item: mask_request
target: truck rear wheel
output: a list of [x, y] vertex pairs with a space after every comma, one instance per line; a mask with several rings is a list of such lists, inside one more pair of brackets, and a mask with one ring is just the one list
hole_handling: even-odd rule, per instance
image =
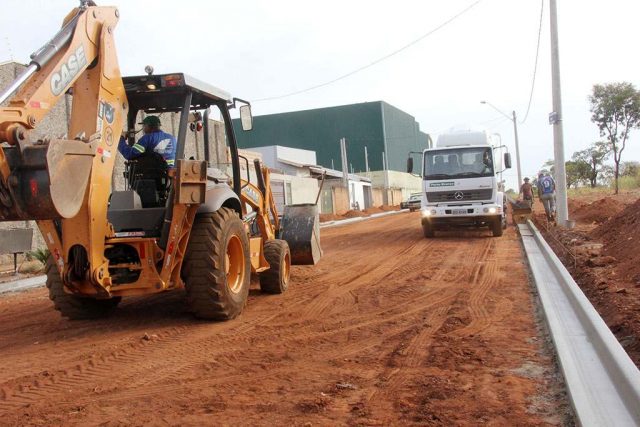
[[502, 218], [498, 216], [499, 217], [495, 217], [495, 219], [491, 220], [490, 226], [493, 236], [494, 237], [498, 237], [502, 236], [503, 233]]
[[264, 254], [265, 258], [270, 265], [270, 268], [260, 274], [260, 287], [262, 292], [273, 294], [280, 294], [286, 291], [289, 285], [291, 261], [290, 250], [286, 241], [277, 239], [264, 241]]
[[186, 287], [188, 305], [195, 316], [204, 319], [226, 320], [233, 319], [241, 313], [247, 301], [250, 282], [250, 258], [248, 237], [243, 224], [236, 212], [229, 208], [220, 208], [218, 212], [198, 215], [194, 222], [182, 271]]
[[435, 235], [433, 227], [430, 223], [426, 222], [422, 224], [423, 232], [425, 238], [431, 238]]
[[63, 282], [52, 256], [49, 256], [46, 266], [46, 272], [47, 278], [46, 283], [49, 293], [49, 298], [54, 302], [54, 308], [60, 312], [62, 316], [72, 320], [93, 319], [105, 317], [112, 313], [120, 301], [121, 297], [116, 297], [109, 299], [97, 299], [89, 297], [83, 297], [71, 294], [65, 293]]

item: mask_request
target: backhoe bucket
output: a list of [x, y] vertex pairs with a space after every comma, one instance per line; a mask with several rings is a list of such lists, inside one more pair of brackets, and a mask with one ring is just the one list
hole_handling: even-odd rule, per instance
[[20, 153], [17, 147], [7, 148], [5, 152], [11, 172], [9, 180], [12, 200], [1, 200], [4, 209], [0, 209], [1, 220], [41, 220], [61, 218], [71, 218], [77, 214], [83, 202], [94, 156], [92, 147], [82, 141], [70, 140], [53, 140], [48, 144], [28, 146]]
[[317, 205], [313, 204], [302, 204], [296, 205], [285, 206], [281, 225], [280, 238], [287, 241], [290, 249], [292, 265], [313, 265], [317, 263], [322, 255], [322, 250], [320, 244], [319, 213]]

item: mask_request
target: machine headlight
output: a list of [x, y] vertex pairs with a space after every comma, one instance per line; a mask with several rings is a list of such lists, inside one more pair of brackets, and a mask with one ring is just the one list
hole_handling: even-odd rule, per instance
[[488, 213], [490, 214], [494, 214], [497, 213], [497, 208], [493, 207], [492, 207], [488, 209]]

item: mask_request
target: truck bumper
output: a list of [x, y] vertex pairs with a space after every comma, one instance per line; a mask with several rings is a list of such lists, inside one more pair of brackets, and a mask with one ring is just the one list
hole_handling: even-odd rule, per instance
[[474, 205], [456, 206], [452, 205], [444, 206], [429, 206], [421, 208], [421, 218], [422, 224], [429, 224], [433, 226], [447, 225], [454, 226], [472, 226], [480, 227], [489, 225], [492, 221], [501, 220], [503, 213], [503, 207], [497, 204], [483, 204], [481, 205]]

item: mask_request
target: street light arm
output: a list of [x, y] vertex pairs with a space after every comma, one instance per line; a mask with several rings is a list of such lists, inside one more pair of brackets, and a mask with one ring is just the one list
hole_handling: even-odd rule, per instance
[[503, 116], [512, 121], [513, 121], [513, 117], [510, 116], [500, 110], [492, 104], [487, 101], [480, 101], [481, 104], [485, 104], [489, 106], [499, 113]]

